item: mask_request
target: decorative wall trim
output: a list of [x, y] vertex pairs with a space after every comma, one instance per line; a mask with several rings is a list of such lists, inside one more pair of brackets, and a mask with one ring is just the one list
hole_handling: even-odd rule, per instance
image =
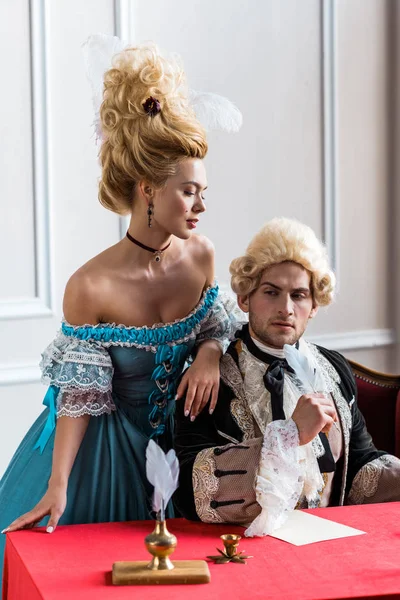
[[29, 364], [20, 364], [0, 365], [0, 386], [3, 386], [19, 384], [36, 383], [40, 382], [41, 374], [38, 364]]
[[50, 231], [48, 179], [48, 159], [47, 88], [46, 21], [46, 0], [30, 0], [29, 6], [30, 16], [31, 89], [32, 99], [32, 133], [34, 224], [35, 252], [35, 289], [36, 296], [32, 298], [11, 298], [0, 301], [0, 319], [38, 318], [52, 315], [53, 298], [51, 280]]
[[[133, 4], [132, 0], [114, 0], [114, 34], [121, 39], [132, 43], [135, 41], [133, 27]], [[121, 216], [119, 220], [119, 232], [121, 240], [124, 237], [129, 226], [130, 220], [130, 216]]]
[[307, 337], [307, 340], [332, 350], [343, 351], [357, 350], [366, 349], [366, 350], [381, 347], [386, 347], [397, 343], [395, 330], [391, 329], [372, 329], [358, 331], [317, 335]]
[[133, 4], [132, 0], [114, 0], [114, 27], [115, 35], [128, 42], [134, 42], [133, 12]]
[[337, 185], [338, 179], [337, 140], [337, 86], [336, 63], [336, 32], [337, 22], [335, 0], [323, 0], [322, 5], [322, 113], [323, 141], [322, 146], [323, 166], [323, 235], [331, 261], [332, 266], [338, 277], [339, 261], [339, 209]]
[[[371, 329], [369, 330], [349, 331], [341, 333], [330, 333], [306, 336], [307, 340], [332, 350], [343, 351], [368, 349], [372, 349], [380, 347], [386, 347], [397, 343], [396, 332], [394, 329]], [[232, 291], [228, 282], [220, 281], [219, 284], [220, 292], [227, 294], [236, 300], [236, 296]]]
[[[394, 330], [388, 329], [374, 329], [370, 330], [359, 331], [317, 335], [307, 337], [307, 340], [332, 350], [342, 351], [371, 350], [377, 348], [390, 346], [396, 343], [396, 335]], [[0, 365], [0, 386], [5, 385], [33, 383], [39, 382], [41, 373], [37, 364], [13, 364], [9, 365]]]
[[0, 320], [8, 320], [15, 319], [19, 320], [27, 318], [49, 317], [54, 315], [53, 314], [52, 310], [43, 303], [40, 298], [34, 298], [30, 299], [22, 298], [11, 299], [0, 303]]

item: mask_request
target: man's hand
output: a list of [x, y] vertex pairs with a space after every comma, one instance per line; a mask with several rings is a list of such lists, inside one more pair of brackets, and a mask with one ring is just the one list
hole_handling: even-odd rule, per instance
[[300, 397], [292, 416], [293, 421], [296, 423], [299, 433], [299, 444], [304, 445], [308, 443], [312, 440], [321, 432], [328, 433], [333, 423], [338, 420], [338, 416], [331, 400], [324, 395], [319, 393], [307, 394]]

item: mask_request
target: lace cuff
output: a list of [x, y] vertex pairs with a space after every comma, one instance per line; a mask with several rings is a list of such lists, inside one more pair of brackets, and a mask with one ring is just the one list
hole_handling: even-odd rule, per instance
[[99, 344], [71, 338], [59, 333], [55, 339], [43, 352], [40, 366], [42, 370], [42, 382], [48, 385], [54, 386], [59, 389], [57, 397], [57, 416], [68, 416], [77, 417], [87, 414], [95, 416], [115, 410], [111, 392], [112, 387], [113, 367], [109, 353]]
[[196, 345], [206, 340], [216, 340], [221, 346], [224, 354], [233, 338], [236, 331], [241, 328], [246, 321], [245, 314], [239, 308], [235, 300], [227, 293], [220, 293], [216, 299], [206, 318], [203, 322], [196, 338]]
[[261, 512], [245, 531], [247, 537], [268, 535], [281, 526], [285, 521], [288, 515], [295, 507], [302, 492], [304, 480], [303, 467], [299, 459], [299, 438], [297, 426], [292, 419], [272, 421], [267, 427], [265, 432], [258, 474], [256, 480], [256, 498], [262, 509]]
[[84, 415], [97, 416], [104, 414], [109, 414], [116, 409], [115, 405], [113, 401], [111, 392], [101, 393], [94, 390], [86, 393], [76, 389], [72, 391], [60, 391], [57, 397], [57, 405], [56, 414], [57, 418], [64, 416], [72, 417], [76, 418]]

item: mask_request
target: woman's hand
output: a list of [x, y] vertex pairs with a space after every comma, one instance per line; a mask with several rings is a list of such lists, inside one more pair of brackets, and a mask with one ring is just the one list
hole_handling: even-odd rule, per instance
[[66, 507], [67, 499], [67, 487], [63, 484], [53, 484], [49, 482], [48, 490], [36, 506], [30, 511], [21, 516], [11, 523], [2, 533], [7, 533], [21, 529], [34, 527], [38, 523], [46, 516], [50, 515], [46, 528], [47, 533], [52, 533], [55, 529]]
[[185, 416], [190, 416], [192, 422], [202, 410], [211, 398], [209, 412], [211, 415], [215, 408], [218, 398], [220, 369], [219, 368], [219, 363], [222, 352], [220, 345], [214, 340], [206, 340], [199, 347], [196, 358], [184, 375], [178, 388], [176, 398], [177, 400], [186, 394], [184, 410]]

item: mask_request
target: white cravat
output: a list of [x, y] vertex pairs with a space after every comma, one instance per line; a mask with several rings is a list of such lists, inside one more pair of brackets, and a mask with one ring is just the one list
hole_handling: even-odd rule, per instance
[[255, 338], [251, 337], [252, 340], [255, 345], [262, 351], [278, 358], [285, 358], [284, 350], [271, 347], [264, 344], [255, 339]]

